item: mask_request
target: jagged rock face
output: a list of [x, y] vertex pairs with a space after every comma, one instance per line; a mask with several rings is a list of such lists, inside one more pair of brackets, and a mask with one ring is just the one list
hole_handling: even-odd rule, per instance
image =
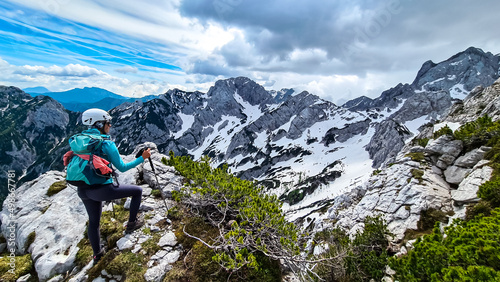
[[274, 97], [274, 101], [277, 103], [280, 103], [285, 101], [295, 93], [295, 90], [293, 89], [288, 89], [284, 88], [279, 91], [274, 90], [270, 90], [269, 93]]
[[[427, 161], [416, 162], [407, 157], [405, 152], [401, 152], [394, 163], [380, 171], [377, 175], [372, 176], [365, 184], [339, 197], [343, 200], [347, 199], [352, 205], [333, 204], [328, 211], [328, 218], [338, 220], [337, 226], [349, 230], [352, 235], [363, 226], [362, 222], [368, 216], [374, 216], [381, 213], [388, 224], [389, 231], [396, 236], [391, 239], [395, 242], [401, 242], [407, 229], [418, 230], [417, 222], [420, 220], [421, 212], [431, 209], [436, 209], [446, 213], [451, 212], [455, 213], [457, 217], [464, 217], [463, 205], [479, 201], [476, 194], [480, 185], [490, 179], [493, 169], [486, 165], [487, 161], [479, 160], [477, 156], [478, 152], [471, 152], [455, 160], [447, 169], [464, 165], [464, 159], [468, 159], [467, 164], [468, 173], [460, 176], [454, 174], [451, 182], [448, 178], [446, 172], [435, 166], [435, 161], [441, 156], [447, 154], [456, 155], [452, 152], [460, 152], [462, 144], [449, 144], [444, 147], [443, 142], [447, 138], [440, 138], [440, 141], [435, 140], [432, 150], [412, 150], [424, 152]], [[338, 203], [336, 198], [333, 203]]]
[[428, 120], [436, 120], [447, 111], [452, 104], [452, 99], [447, 91], [437, 91], [435, 92], [426, 92], [416, 93], [407, 99], [399, 110], [390, 116], [391, 119], [403, 122], [411, 121], [424, 116], [428, 116]]
[[472, 172], [467, 175], [459, 184], [458, 188], [455, 190], [451, 190], [451, 196], [454, 202], [458, 204], [458, 205], [462, 205], [479, 201], [477, 194], [480, 185], [490, 178], [493, 172], [492, 168], [486, 165], [489, 161], [483, 160], [475, 165], [471, 170]]
[[[383, 214], [388, 224], [389, 230], [395, 234], [396, 241], [401, 240], [406, 229], [417, 229], [417, 223], [420, 217], [420, 211], [433, 208], [445, 211], [449, 211], [453, 210], [450, 198], [449, 186], [438, 174], [431, 170], [426, 170], [420, 163], [412, 161], [408, 158], [394, 165], [377, 175], [370, 178], [365, 187], [366, 192], [359, 202], [345, 209], [340, 211], [332, 209], [329, 212], [330, 218], [339, 220], [337, 226], [355, 231], [362, 227], [362, 221], [368, 216], [373, 216], [377, 214]], [[416, 179], [412, 172], [416, 170], [424, 172], [421, 179]]]
[[[0, 168], [4, 171], [15, 170], [17, 179], [23, 176], [19, 183], [36, 178], [42, 173], [50, 169], [63, 170], [61, 156], [69, 146], [64, 142], [74, 128], [70, 123], [76, 123], [77, 114], [66, 111], [61, 104], [49, 97], [41, 96], [34, 98], [17, 88], [0, 86], [0, 99], [1, 117], [0, 126], [2, 130], [0, 140]], [[7, 187], [4, 173], [0, 177], [0, 196], [6, 196]]]
[[373, 167], [378, 168], [384, 163], [392, 161], [397, 154], [404, 146], [407, 139], [414, 135], [405, 125], [405, 123], [414, 121], [422, 117], [429, 121], [437, 120], [452, 104], [452, 100], [449, 94], [443, 91], [437, 92], [426, 92], [416, 93], [407, 99], [397, 111], [390, 115], [388, 119], [381, 122], [375, 127], [376, 131], [366, 149], [370, 153], [370, 157], [373, 161]]
[[479, 87], [472, 91], [467, 99], [460, 103], [457, 103], [450, 108], [448, 116], [443, 120], [447, 122], [451, 122], [466, 123], [475, 120], [479, 116], [489, 115], [496, 122], [500, 117], [500, 97], [496, 94], [500, 93], [500, 79], [498, 79], [489, 87], [485, 88]]
[[[221, 80], [215, 83], [214, 87], [209, 90], [207, 94], [211, 98], [208, 105], [212, 107], [215, 110], [224, 110], [225, 112], [235, 110], [241, 110], [241, 105], [234, 100], [235, 98], [234, 93], [237, 93], [243, 100], [253, 106], [258, 106], [262, 111], [269, 104], [274, 102], [272, 96], [261, 86], [248, 78], [242, 77], [238, 77], [230, 80]], [[230, 109], [231, 105], [234, 109]], [[238, 112], [233, 115], [239, 114]]]
[[366, 149], [370, 153], [370, 157], [373, 161], [373, 166], [378, 167], [386, 161], [386, 159], [395, 157], [395, 156], [401, 149], [404, 145], [404, 141], [411, 133], [410, 131], [398, 122], [392, 120], [384, 121], [377, 125], [376, 131]]
[[477, 86], [481, 85], [485, 87], [490, 85], [499, 77], [500, 57], [489, 53], [485, 53], [477, 48], [471, 47], [463, 52], [459, 53], [445, 61], [439, 64], [434, 64], [431, 60], [424, 63], [416, 78], [412, 84], [416, 89], [431, 91], [445, 90], [454, 91], [470, 91]]
[[485, 53], [480, 49], [471, 47], [463, 52], [459, 53], [444, 61], [437, 64], [430, 61], [425, 62], [422, 66], [412, 84], [400, 84], [395, 87], [383, 92], [380, 97], [373, 99], [366, 97], [361, 97], [347, 102], [342, 106], [354, 111], [364, 111], [377, 108], [381, 109], [397, 107], [402, 99], [406, 99], [421, 91], [433, 92], [446, 91], [450, 92], [452, 98], [465, 98], [469, 92], [478, 86], [488, 87], [496, 80], [500, 77], [500, 56], [491, 54], [490, 52]]
[[[147, 140], [157, 143], [159, 151], [166, 153], [171, 150], [178, 154], [192, 154], [196, 159], [205, 154], [213, 158], [216, 166], [227, 162], [238, 176], [248, 179], [272, 180], [276, 178], [281, 182], [292, 182], [301, 172], [303, 180], [310, 177], [312, 182], [326, 183], [322, 177], [331, 179], [334, 173], [329, 170], [328, 176], [322, 171], [327, 167], [345, 157], [337, 152], [343, 142], [357, 135], [363, 135], [367, 133], [370, 123], [365, 115], [348, 111], [307, 92], [295, 93], [291, 90], [284, 90], [279, 93], [269, 93], [261, 86], [246, 78], [235, 78], [216, 82], [207, 94], [197, 93], [185, 93], [178, 90], [168, 92], [160, 98], [146, 103], [124, 104], [110, 112], [115, 116], [113, 134], [120, 149], [129, 153], [134, 145]], [[321, 160], [311, 169], [307, 164], [313, 161], [316, 152], [322, 152]], [[332, 134], [339, 135], [336, 139]]]
[[[432, 208], [447, 212], [453, 212], [454, 216], [449, 219], [449, 223], [455, 218], [465, 218], [465, 206], [478, 201], [477, 192], [480, 185], [489, 180], [494, 170], [488, 166], [488, 161], [483, 159], [485, 155], [491, 148], [485, 146], [464, 153], [462, 141], [455, 140], [450, 136], [444, 135], [436, 139], [431, 138], [425, 148], [418, 146], [413, 147], [407, 144], [390, 165], [382, 168], [377, 174], [370, 177], [368, 181], [354, 189], [333, 199], [327, 218], [338, 220], [337, 226], [347, 229], [353, 234], [362, 227], [362, 222], [366, 217], [381, 214], [387, 221], [389, 230], [395, 234], [394, 241], [401, 242], [407, 229], [416, 229], [422, 211]], [[498, 81], [488, 88], [475, 90], [459, 107], [451, 108], [449, 115], [444, 118], [445, 123], [464, 123], [474, 120], [483, 113], [479, 110], [476, 103], [480, 103], [481, 110], [488, 108], [493, 120], [499, 120], [499, 113], [493, 109], [500, 92]], [[421, 154], [425, 158], [419, 162], [411, 160], [412, 155]], [[429, 136], [428, 128], [415, 138]], [[347, 202], [349, 205], [342, 205], [341, 202]]]
[[[436, 121], [446, 114], [452, 105], [455, 112], [460, 112], [461, 106], [453, 106], [454, 98], [463, 98], [478, 85], [489, 86], [499, 77], [500, 57], [487, 53], [475, 48], [470, 48], [438, 64], [429, 61], [424, 64], [411, 85], [399, 85], [382, 93], [379, 98], [372, 100], [362, 98], [348, 102], [343, 106], [353, 110], [366, 110], [373, 117], [377, 115], [375, 110], [379, 111], [385, 107], [389, 109], [398, 109], [395, 113], [391, 114], [389, 119], [394, 121], [395, 125], [390, 125], [387, 120], [381, 122], [367, 148], [373, 161], [373, 166], [376, 168], [387, 162], [391, 162], [396, 154], [404, 147], [406, 139], [418, 133], [409, 129], [406, 136], [402, 136], [402, 130], [396, 130], [401, 126], [425, 117], [427, 122]], [[487, 112], [493, 113], [495, 106], [490, 106]]]
[[382, 92], [381, 96], [375, 99], [372, 99], [365, 97], [358, 98], [354, 100], [346, 102], [343, 107], [347, 108], [352, 111], [364, 111], [376, 109], [381, 110], [386, 108], [393, 109], [397, 107], [403, 100], [409, 97], [414, 94], [414, 89], [409, 85], [400, 83], [395, 87], [388, 90]]

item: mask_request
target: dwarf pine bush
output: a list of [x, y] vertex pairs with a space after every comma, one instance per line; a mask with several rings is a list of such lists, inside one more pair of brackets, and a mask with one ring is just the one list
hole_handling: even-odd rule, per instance
[[500, 281], [500, 239], [500, 209], [494, 209], [491, 216], [477, 217], [469, 221], [456, 221], [450, 226], [445, 228], [444, 235], [440, 230], [437, 224], [432, 233], [419, 238], [407, 255], [400, 258], [393, 257], [389, 260], [391, 268], [396, 271], [395, 278], [401, 281]]
[[180, 192], [174, 193], [173, 197], [194, 212], [202, 216], [213, 226], [218, 228], [220, 235], [211, 242], [202, 242], [207, 246], [211, 248], [215, 253], [212, 259], [228, 272], [236, 272], [244, 267], [259, 270], [262, 266], [257, 258], [262, 254], [271, 259], [278, 260], [282, 259], [289, 263], [297, 265], [301, 263], [300, 244], [304, 234], [292, 223], [287, 222], [281, 208], [282, 204], [276, 196], [264, 194], [261, 187], [250, 181], [240, 179], [232, 175], [227, 165], [215, 169], [210, 167], [210, 158], [204, 156], [198, 163], [185, 156], [175, 156], [171, 151], [169, 160], [162, 159], [166, 165], [174, 166], [178, 172], [188, 180], [185, 186]]
[[447, 126], [449, 125], [446, 125], [440, 129], [433, 134], [433, 139], [436, 139], [440, 137], [440, 136], [447, 135], [453, 136], [453, 130], [452, 130]]
[[[321, 279], [325, 281], [368, 281], [372, 279], [379, 282], [385, 274], [385, 268], [389, 256], [387, 252], [387, 248], [389, 243], [388, 238], [393, 235], [388, 231], [386, 221], [380, 216], [364, 218], [364, 229], [356, 233], [353, 239], [350, 239], [348, 235], [342, 230], [337, 228], [324, 230], [316, 234], [314, 240], [314, 244], [321, 246], [327, 250], [320, 256], [324, 258], [332, 258], [317, 265], [317, 272]], [[321, 281], [317, 278], [316, 281]]]
[[492, 146], [493, 144], [497, 143], [500, 133], [500, 123], [492, 121], [491, 117], [486, 115], [481, 117], [474, 121], [466, 123], [454, 132], [454, 136], [455, 138], [464, 142], [464, 148], [466, 152], [484, 145]]

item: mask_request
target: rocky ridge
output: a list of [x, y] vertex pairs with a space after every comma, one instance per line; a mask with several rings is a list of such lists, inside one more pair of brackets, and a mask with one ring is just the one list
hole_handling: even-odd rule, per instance
[[[500, 79], [489, 87], [476, 89], [464, 101], [453, 106], [448, 114], [441, 123], [428, 127], [414, 139], [431, 138], [425, 148], [411, 143], [406, 144], [402, 151], [394, 158], [394, 162], [375, 171], [364, 185], [359, 185], [350, 191], [335, 198], [328, 210], [323, 216], [311, 213], [310, 217], [318, 217], [316, 228], [322, 229], [332, 225], [332, 219], [335, 226], [349, 230], [353, 235], [359, 228], [363, 228], [363, 221], [366, 217], [381, 214], [386, 219], [390, 231], [395, 235], [392, 239], [394, 244], [400, 244], [405, 237], [407, 230], [418, 230], [422, 213], [433, 209], [448, 214], [446, 222], [451, 223], [453, 218], [465, 218], [466, 206], [479, 200], [476, 194], [480, 185], [490, 179], [493, 170], [483, 156], [492, 148], [484, 146], [464, 153], [462, 141], [452, 139], [449, 135], [444, 135], [436, 139], [432, 139], [432, 133], [446, 124], [455, 129], [461, 124], [473, 121], [478, 117], [487, 114], [494, 120], [499, 120], [500, 116], [496, 106], [499, 102], [500, 92]], [[407, 247], [396, 247], [395, 250], [405, 252]]]
[[[64, 189], [54, 195], [48, 196], [47, 192], [50, 186], [65, 179], [65, 173], [60, 171], [49, 171], [36, 179], [25, 183], [18, 188], [15, 193], [9, 195], [0, 214], [0, 218], [2, 222], [2, 233], [5, 239], [11, 236], [8, 227], [11, 221], [16, 224], [15, 233], [16, 255], [31, 254], [33, 262], [39, 281], [87, 281], [88, 277], [86, 271], [93, 267], [93, 261], [81, 269], [75, 266], [76, 255], [79, 249], [77, 245], [83, 239], [88, 217], [84, 207], [76, 192], [76, 187], [69, 185]], [[165, 216], [167, 212], [164, 202], [160, 199], [152, 196], [152, 187], [160, 187], [165, 196], [181, 187], [181, 177], [175, 174], [174, 168], [162, 165], [161, 158], [167, 156], [160, 154], [153, 143], [140, 144], [152, 147], [152, 158], [158, 178], [158, 184], [148, 162], [119, 175], [119, 183], [142, 183], [143, 195], [140, 209], [142, 216], [147, 219], [145, 227], [130, 234], [126, 234], [117, 241], [115, 249], [107, 252], [115, 251], [119, 252], [130, 250], [134, 253], [141, 253], [142, 244], [153, 237], [153, 234], [160, 234], [160, 240], [156, 243], [160, 246], [160, 250], [150, 257], [144, 277], [145, 281], [161, 281], [166, 272], [171, 268], [171, 264], [178, 260], [183, 248], [177, 241], [171, 226], [165, 223], [169, 221]], [[103, 271], [97, 281], [119, 281], [124, 277], [118, 277]], [[7, 206], [14, 196], [16, 209], [13, 214], [9, 213]], [[131, 161], [136, 153], [130, 155], [122, 156], [125, 162]], [[106, 203], [102, 211], [112, 210], [111, 203]], [[7, 243], [2, 243], [0, 247], [0, 252], [4, 251]], [[173, 202], [167, 199], [167, 205], [172, 206]], [[124, 205], [126, 209], [129, 204], [129, 200]], [[29, 274], [23, 281], [29, 279]]]
[[[79, 115], [66, 110], [59, 102], [47, 97], [41, 96], [34, 98], [15, 87], [0, 86], [0, 126], [2, 130], [0, 134], [0, 168], [4, 171], [11, 170], [15, 171], [20, 183], [37, 177], [48, 170], [62, 170], [63, 166], [60, 160], [67, 147], [67, 136], [79, 129], [72, 126], [76, 121]], [[0, 199], [7, 194], [5, 174], [0, 174]]]
[[[213, 158], [216, 166], [226, 162], [240, 178], [256, 180], [270, 188], [270, 192], [277, 195], [290, 204], [295, 204], [313, 194], [318, 189], [335, 194], [344, 189], [350, 189], [345, 184], [364, 177], [368, 166], [378, 167], [391, 162], [410, 139], [419, 133], [419, 126], [439, 120], [453, 104], [459, 102], [477, 85], [489, 86], [499, 77], [500, 57], [472, 47], [440, 63], [425, 62], [412, 84], [401, 84], [384, 92], [377, 99], [361, 98], [350, 101], [340, 107], [307, 92], [296, 93], [289, 89], [278, 91], [268, 91], [250, 79], [241, 77], [218, 81], [206, 94], [197, 92], [169, 91], [160, 98], [146, 103], [126, 104], [113, 109], [112, 114], [118, 117], [115, 128], [120, 148], [125, 151], [148, 139], [158, 144], [161, 151], [166, 152], [172, 150], [177, 154], [190, 154], [196, 159], [206, 154]], [[355, 168], [350, 163], [357, 163], [359, 158], [370, 158], [371, 162]], [[313, 189], [303, 189], [309, 183], [315, 183]], [[333, 167], [337, 167], [336, 171], [324, 174]], [[133, 128], [132, 134], [128, 134], [126, 128]], [[297, 199], [291, 195], [301, 195]], [[309, 205], [312, 200], [302, 205]]]

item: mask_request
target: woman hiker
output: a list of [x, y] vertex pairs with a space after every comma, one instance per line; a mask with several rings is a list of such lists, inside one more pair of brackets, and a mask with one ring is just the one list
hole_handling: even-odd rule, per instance
[[[88, 237], [93, 250], [93, 260], [95, 264], [104, 256], [104, 249], [101, 249], [100, 240], [100, 231], [99, 227], [102, 210], [102, 202], [128, 197], [132, 197], [130, 207], [129, 219], [126, 228], [126, 233], [130, 233], [139, 228], [144, 224], [143, 220], [137, 218], [138, 212], [140, 206], [142, 193], [142, 188], [134, 185], [114, 185], [112, 177], [97, 177], [89, 176], [89, 169], [85, 170], [84, 159], [93, 154], [99, 157], [93, 157], [94, 165], [100, 157], [109, 162], [120, 171], [124, 172], [135, 167], [151, 156], [150, 149], [144, 150], [141, 156], [128, 163], [124, 163], [120, 156], [117, 148], [114, 142], [110, 140], [109, 132], [111, 127], [111, 117], [106, 111], [99, 109], [89, 109], [82, 114], [82, 121], [84, 125], [88, 125], [89, 129], [70, 138], [70, 144], [72, 151], [68, 152], [69, 156], [65, 156], [65, 163], [68, 164], [67, 173], [67, 182], [78, 187], [78, 195], [83, 202], [89, 217], [88, 232]], [[92, 148], [82, 148], [88, 153], [83, 155], [73, 155], [78, 153], [78, 149], [90, 144]], [[80, 135], [80, 139], [75, 137]]]

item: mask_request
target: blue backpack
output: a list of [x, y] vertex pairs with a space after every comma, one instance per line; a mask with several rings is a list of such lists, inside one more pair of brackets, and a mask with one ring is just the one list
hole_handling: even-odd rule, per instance
[[63, 158], [65, 166], [68, 165], [67, 181], [83, 181], [89, 185], [100, 184], [104, 183], [114, 176], [114, 172], [111, 166], [111, 163], [97, 155], [101, 148], [103, 142], [110, 139], [99, 135], [80, 133], [71, 137], [69, 140], [71, 150], [66, 153]]

